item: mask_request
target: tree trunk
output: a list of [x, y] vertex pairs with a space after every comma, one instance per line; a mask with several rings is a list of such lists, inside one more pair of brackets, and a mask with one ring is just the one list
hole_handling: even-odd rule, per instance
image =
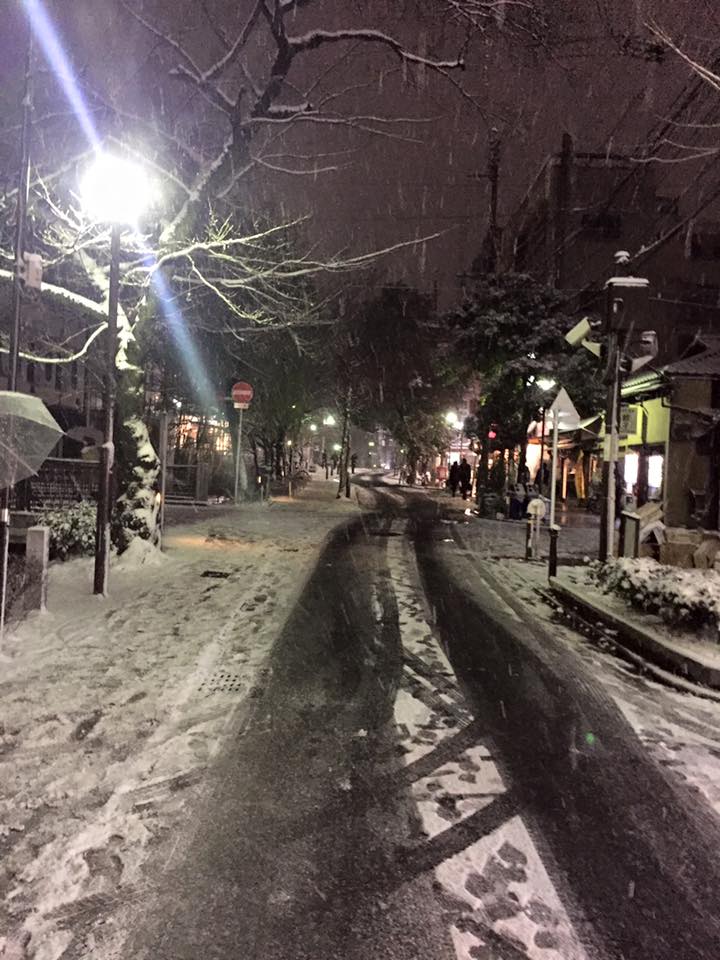
[[349, 461], [349, 421], [352, 390], [348, 388], [346, 395], [343, 412], [343, 423], [340, 456], [338, 467], [339, 486], [336, 498], [340, 498], [344, 494], [349, 497], [349, 479], [348, 475]]

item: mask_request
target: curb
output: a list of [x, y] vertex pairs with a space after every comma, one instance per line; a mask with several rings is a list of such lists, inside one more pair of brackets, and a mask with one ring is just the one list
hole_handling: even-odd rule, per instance
[[627, 622], [610, 611], [595, 605], [580, 593], [567, 585], [559, 583], [555, 577], [549, 580], [549, 590], [563, 605], [572, 607], [581, 614], [601, 621], [615, 632], [619, 644], [661, 670], [677, 676], [685, 680], [720, 693], [720, 668], [715, 668], [702, 663], [663, 643], [656, 635], [641, 627]]

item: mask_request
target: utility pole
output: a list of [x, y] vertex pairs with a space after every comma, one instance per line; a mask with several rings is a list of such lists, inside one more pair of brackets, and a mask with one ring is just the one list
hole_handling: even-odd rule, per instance
[[500, 161], [500, 141], [497, 129], [492, 127], [491, 134], [487, 174], [490, 186], [489, 226], [490, 246], [488, 260], [488, 273], [496, 273], [498, 265], [499, 244], [498, 229], [498, 196]]
[[[606, 283], [607, 298], [606, 303], [607, 365], [605, 379], [607, 386], [603, 459], [600, 542], [599, 540], [599, 560], [606, 560], [613, 557], [616, 513], [618, 449], [621, 387], [620, 380], [622, 370], [632, 372], [651, 360], [657, 351], [653, 348], [634, 360], [626, 355], [636, 329], [642, 330], [648, 309], [649, 281], [645, 278], [628, 276], [629, 253], [619, 250], [615, 255], [615, 276]], [[642, 336], [644, 342], [647, 335], [656, 336], [650, 331]]]
[[606, 376], [607, 386], [605, 420], [605, 433], [603, 453], [602, 480], [603, 495], [601, 501], [599, 551], [599, 559], [604, 560], [612, 558], [614, 551], [616, 484], [616, 469], [618, 449], [618, 404], [619, 382], [619, 347], [617, 334], [612, 331], [608, 334], [607, 349], [608, 362]]
[[[9, 344], [9, 362], [8, 391], [17, 391], [22, 308], [25, 242], [25, 238], [30, 179], [30, 144], [33, 88], [32, 80], [33, 42], [32, 26], [27, 21], [27, 45], [22, 116], [21, 136], [17, 199], [14, 254], [15, 258], [12, 309]], [[7, 594], [7, 581], [10, 528], [10, 488], [5, 488], [0, 493], [0, 640], [4, 634]]]
[[[498, 130], [494, 127], [490, 130], [488, 159], [485, 173], [478, 173], [470, 174], [467, 178], [475, 181], [488, 180], [490, 185], [490, 191], [488, 213], [488, 230], [483, 248], [484, 272], [489, 273], [497, 273], [499, 254], [499, 238], [498, 215], [500, 160], [500, 138]], [[461, 274], [460, 279], [463, 284], [467, 278], [467, 274]]]

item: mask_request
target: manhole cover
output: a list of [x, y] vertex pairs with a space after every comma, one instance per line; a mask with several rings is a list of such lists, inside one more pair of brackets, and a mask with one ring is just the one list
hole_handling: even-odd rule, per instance
[[244, 692], [244, 685], [242, 679], [239, 675], [221, 671], [212, 674], [204, 679], [199, 686], [199, 692], [205, 693], [224, 692]]
[[230, 571], [206, 570], [201, 573], [201, 577], [211, 578], [226, 579], [230, 577]]

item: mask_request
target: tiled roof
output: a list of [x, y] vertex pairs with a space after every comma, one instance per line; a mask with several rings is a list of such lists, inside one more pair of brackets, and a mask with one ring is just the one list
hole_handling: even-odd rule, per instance
[[701, 337], [703, 344], [707, 346], [704, 351], [676, 361], [664, 367], [662, 372], [672, 377], [694, 377], [716, 379], [720, 379], [720, 337], [709, 337]]

